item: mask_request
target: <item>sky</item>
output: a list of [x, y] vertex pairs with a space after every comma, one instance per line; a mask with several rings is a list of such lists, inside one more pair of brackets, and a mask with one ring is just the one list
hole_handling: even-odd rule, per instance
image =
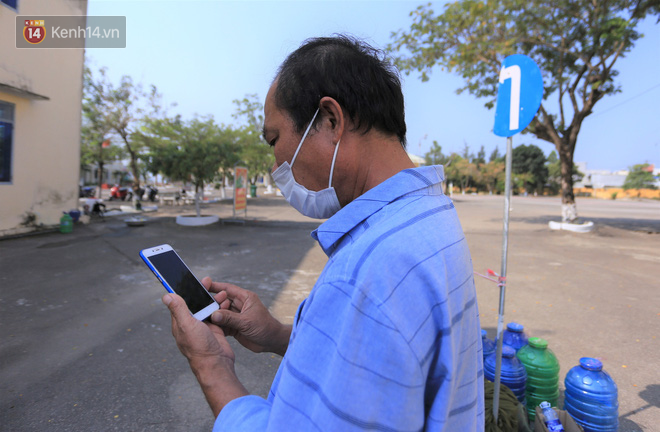
[[[128, 75], [145, 86], [156, 85], [166, 104], [177, 103], [169, 112], [189, 118], [195, 115], [212, 115], [218, 123], [233, 124], [234, 101], [254, 93], [263, 101], [279, 64], [307, 38], [346, 32], [365, 40], [377, 48], [384, 48], [392, 41], [391, 32], [409, 28], [412, 22], [409, 13], [425, 1], [372, 0], [332, 1], [299, 0], [295, 1], [236, 1], [88, 0], [88, 15], [121, 15], [127, 17], [127, 47], [120, 49], [86, 49], [86, 56], [92, 68], [107, 67], [109, 77], [117, 83], [122, 75]], [[622, 92], [602, 99], [583, 123], [576, 147], [574, 162], [587, 162], [587, 169], [615, 171], [640, 163], [660, 164], [660, 26], [655, 19], [648, 19], [637, 28], [645, 35], [627, 56], [616, 62]], [[402, 75], [406, 112], [408, 152], [423, 156], [436, 140], [442, 147], [443, 153], [461, 153], [466, 144], [474, 154], [484, 145], [487, 157], [497, 146], [503, 154], [507, 139], [493, 135], [494, 110], [484, 108], [485, 99], [478, 99], [466, 92], [458, 96], [455, 92], [464, 83], [460, 77], [435, 67], [428, 82], [423, 83], [416, 74]], [[552, 144], [536, 139], [530, 134], [516, 134], [512, 145], [535, 144], [548, 154], [555, 148]], [[436, 12], [442, 11], [442, 2], [433, 6]]]

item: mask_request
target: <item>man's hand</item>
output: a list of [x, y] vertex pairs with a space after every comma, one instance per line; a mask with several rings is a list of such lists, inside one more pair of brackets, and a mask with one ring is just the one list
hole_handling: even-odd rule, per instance
[[272, 316], [268, 310], [254, 293], [231, 284], [211, 281], [211, 278], [205, 278], [201, 281], [209, 291], [215, 294], [215, 299], [220, 305], [221, 310], [213, 313], [211, 317], [212, 322], [222, 327], [226, 335], [234, 336], [244, 347], [254, 352], [272, 352], [283, 356], [286, 351], [291, 333], [291, 326], [285, 326]]
[[176, 294], [164, 294], [162, 301], [169, 309], [172, 315], [172, 333], [182, 354], [191, 362], [201, 362], [208, 360], [220, 361], [233, 368], [235, 358], [234, 353], [224, 335], [222, 329], [217, 326], [206, 324], [198, 320], [191, 315], [184, 300]]
[[172, 333], [181, 352], [188, 360], [191, 368], [198, 380], [215, 416], [217, 416], [223, 407], [232, 400], [248, 394], [236, 376], [234, 369], [234, 354], [221, 328], [212, 324], [206, 324], [198, 320], [191, 315], [184, 301], [179, 295], [168, 293], [163, 296], [162, 301], [169, 309], [172, 316]]

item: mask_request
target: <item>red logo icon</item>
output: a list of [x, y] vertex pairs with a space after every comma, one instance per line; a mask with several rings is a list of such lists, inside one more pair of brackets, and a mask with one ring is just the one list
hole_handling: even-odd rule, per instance
[[37, 44], [41, 42], [45, 39], [46, 34], [46, 30], [44, 20], [25, 20], [25, 24], [23, 32], [24, 39], [31, 44]]

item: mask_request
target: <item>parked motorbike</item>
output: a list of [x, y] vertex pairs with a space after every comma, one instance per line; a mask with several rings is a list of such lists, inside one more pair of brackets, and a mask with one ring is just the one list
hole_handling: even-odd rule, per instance
[[138, 201], [143, 201], [144, 194], [146, 189], [138, 187], [135, 193]]
[[149, 201], [154, 202], [156, 201], [156, 197], [158, 193], [158, 189], [151, 185], [148, 185], [147, 187], [148, 197]]
[[127, 187], [119, 187], [117, 184], [110, 189], [110, 201], [117, 200], [125, 201], [126, 200], [131, 200], [133, 197], [133, 193], [131, 189]]
[[92, 186], [80, 186], [79, 189], [79, 197], [81, 198], [94, 197], [96, 187]]

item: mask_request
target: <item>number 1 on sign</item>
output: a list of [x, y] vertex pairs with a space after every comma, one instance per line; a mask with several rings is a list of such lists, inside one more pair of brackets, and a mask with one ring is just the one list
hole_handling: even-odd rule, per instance
[[521, 75], [521, 71], [519, 65], [513, 65], [501, 69], [499, 77], [499, 83], [502, 84], [507, 79], [511, 79], [510, 109], [509, 128], [511, 130], [517, 130], [519, 127], [520, 101]]

